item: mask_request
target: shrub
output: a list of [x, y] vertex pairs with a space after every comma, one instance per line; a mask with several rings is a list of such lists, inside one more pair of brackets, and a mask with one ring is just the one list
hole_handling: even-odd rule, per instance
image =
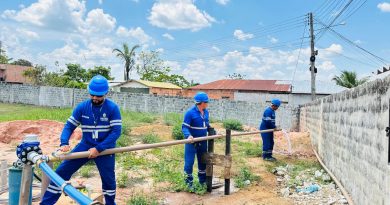
[[182, 132], [182, 126], [181, 124], [177, 124], [173, 127], [172, 131], [172, 135], [173, 139], [180, 140], [184, 139], [184, 134]]
[[243, 188], [247, 186], [255, 181], [259, 181], [261, 177], [253, 175], [248, 167], [244, 167], [242, 168], [241, 168], [239, 173], [238, 176], [235, 177], [235, 181], [236, 187], [241, 188]]
[[147, 134], [143, 136], [142, 137], [142, 142], [145, 144], [149, 144], [161, 142], [160, 138], [155, 134], [154, 133], [150, 133], [148, 134]]
[[223, 127], [226, 129], [236, 130], [239, 131], [243, 131], [243, 127], [241, 122], [237, 120], [233, 119], [229, 119], [224, 121], [223, 122]]
[[164, 116], [164, 121], [165, 125], [170, 126], [171, 126], [181, 123], [183, 120], [183, 116], [181, 114], [175, 113], [166, 113]]
[[92, 173], [93, 168], [94, 167], [89, 165], [85, 165], [81, 167], [79, 171], [80, 175], [85, 178], [89, 178], [89, 177], [93, 176], [93, 171]]

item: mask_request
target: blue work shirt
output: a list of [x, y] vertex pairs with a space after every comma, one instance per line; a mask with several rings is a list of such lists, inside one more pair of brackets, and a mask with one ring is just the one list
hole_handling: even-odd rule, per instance
[[207, 129], [210, 127], [209, 122], [209, 113], [207, 109], [203, 110], [203, 116], [200, 111], [196, 105], [195, 106], [191, 108], [185, 113], [184, 120], [182, 124], [182, 131], [184, 135], [185, 139], [187, 139], [190, 135], [194, 137], [200, 137], [207, 136]]
[[275, 112], [271, 107], [267, 107], [264, 112], [263, 115], [261, 123], [259, 129], [262, 130], [268, 129], [272, 129], [276, 128], [275, 121]]
[[117, 139], [120, 137], [121, 133], [122, 122], [119, 107], [112, 101], [108, 99], [105, 99], [102, 105], [97, 106], [92, 104], [92, 100], [90, 99], [80, 103], [74, 110], [72, 114], [67, 121], [61, 135], [61, 142], [60, 146], [69, 145], [69, 139], [75, 129], [80, 125], [82, 130], [82, 139], [80, 143], [86, 144], [91, 147], [95, 147], [100, 153], [106, 149], [115, 147]]

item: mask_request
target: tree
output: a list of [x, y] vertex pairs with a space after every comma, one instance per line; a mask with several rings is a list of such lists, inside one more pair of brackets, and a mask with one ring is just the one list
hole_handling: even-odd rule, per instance
[[88, 79], [90, 79], [94, 76], [96, 75], [100, 75], [104, 76], [107, 80], [111, 80], [115, 79], [111, 76], [111, 68], [108, 66], [107, 68], [103, 66], [96, 66], [92, 69], [88, 69], [87, 73]]
[[157, 51], [142, 51], [138, 56], [138, 60], [139, 64], [137, 66], [137, 73], [141, 76], [145, 73], [149, 73], [153, 70], [162, 70], [160, 69], [164, 66], [164, 62], [159, 56], [159, 52]]
[[180, 87], [187, 87], [191, 86], [191, 83], [184, 78], [183, 76], [175, 74], [170, 74], [170, 71], [172, 71], [168, 68], [164, 68], [160, 70], [157, 70], [153, 69], [153, 70], [143, 73], [142, 77], [141, 75], [141, 80], [145, 80], [159, 82], [166, 82], [174, 84]]
[[6, 51], [5, 51], [0, 48], [0, 64], [8, 64], [10, 60], [11, 62], [12, 58], [8, 58], [7, 54], [6, 56]]
[[245, 75], [244, 75], [237, 73], [232, 73], [234, 74], [230, 74], [227, 76], [226, 77], [230, 79], [243, 79], [247, 76]]
[[15, 65], [28, 66], [32, 67], [33, 66], [31, 62], [27, 60], [23, 59], [19, 59], [11, 63], [11, 64]]
[[23, 71], [22, 75], [30, 79], [34, 85], [44, 85], [46, 71], [46, 67], [42, 65], [35, 65], [37, 66], [28, 69], [24, 71]]
[[347, 71], [345, 70], [341, 72], [340, 76], [335, 76], [331, 79], [336, 82], [337, 85], [348, 88], [352, 88], [360, 85], [368, 81], [368, 78], [357, 79], [357, 74], [353, 71]]
[[129, 74], [133, 68], [135, 63], [135, 58], [134, 60], [135, 54], [135, 50], [141, 46], [137, 45], [134, 45], [129, 51], [129, 48], [127, 44], [125, 43], [123, 43], [123, 50], [121, 50], [117, 48], [113, 49], [112, 53], [116, 53], [116, 56], [123, 60], [125, 62], [124, 73], [124, 80], [127, 81], [130, 79], [129, 76]]
[[64, 74], [64, 76], [68, 76], [71, 80], [78, 82], [86, 82], [89, 80], [88, 77], [86, 69], [83, 68], [79, 65], [81, 64], [74, 64], [68, 63], [70, 64], [66, 64], [67, 68], [67, 69]]

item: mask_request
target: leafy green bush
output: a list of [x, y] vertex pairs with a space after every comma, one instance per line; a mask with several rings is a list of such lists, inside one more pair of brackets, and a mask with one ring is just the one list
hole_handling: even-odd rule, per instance
[[239, 131], [243, 131], [243, 127], [241, 122], [237, 120], [233, 119], [229, 119], [224, 121], [223, 122], [223, 127], [226, 129], [236, 130]]
[[160, 138], [156, 135], [158, 134], [152, 133], [148, 133], [150, 134], [147, 134], [143, 136], [142, 137], [142, 142], [145, 144], [149, 144], [161, 142]]
[[235, 177], [235, 181], [236, 187], [241, 188], [243, 188], [247, 186], [255, 181], [259, 181], [261, 177], [253, 175], [248, 167], [244, 167], [242, 168], [241, 168], [239, 173], [238, 176]]
[[184, 134], [182, 132], [182, 124], [177, 124], [173, 127], [172, 131], [172, 135], [173, 139], [180, 140], [184, 139]]

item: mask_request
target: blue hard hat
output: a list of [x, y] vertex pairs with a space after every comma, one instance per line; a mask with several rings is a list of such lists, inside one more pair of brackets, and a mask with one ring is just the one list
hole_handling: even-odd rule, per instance
[[274, 105], [278, 107], [281, 105], [281, 101], [278, 99], [272, 99], [271, 101], [272, 105]]
[[203, 102], [208, 103], [209, 101], [208, 95], [204, 92], [198, 92], [194, 97], [195, 103], [201, 103]]
[[91, 80], [88, 86], [88, 88], [89, 94], [97, 96], [102, 96], [108, 93], [109, 87], [108, 82], [106, 78], [100, 75], [95, 75]]

